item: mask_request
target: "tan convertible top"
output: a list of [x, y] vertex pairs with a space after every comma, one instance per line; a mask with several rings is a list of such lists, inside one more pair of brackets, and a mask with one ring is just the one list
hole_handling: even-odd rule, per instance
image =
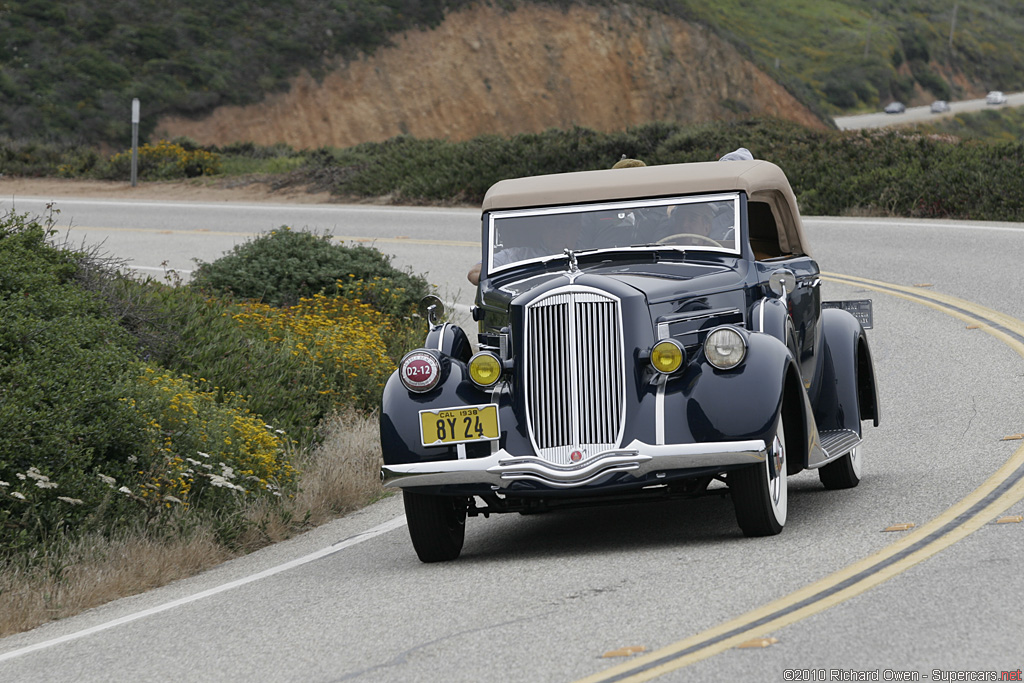
[[483, 211], [536, 207], [732, 191], [745, 191], [749, 200], [768, 203], [779, 231], [779, 246], [785, 254], [808, 254], [796, 198], [783, 171], [773, 163], [761, 160], [747, 161], [706, 162], [577, 172], [503, 180], [493, 185], [486, 194], [482, 206]]

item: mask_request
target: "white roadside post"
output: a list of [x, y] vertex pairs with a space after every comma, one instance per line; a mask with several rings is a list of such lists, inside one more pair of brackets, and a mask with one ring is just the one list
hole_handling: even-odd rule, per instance
[[140, 118], [140, 106], [138, 98], [133, 98], [132, 103], [132, 146], [131, 169], [131, 186], [136, 188], [137, 184], [138, 143], [138, 130]]

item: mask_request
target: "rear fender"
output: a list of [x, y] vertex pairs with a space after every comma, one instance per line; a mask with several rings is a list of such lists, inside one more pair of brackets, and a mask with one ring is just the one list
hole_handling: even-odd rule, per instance
[[867, 337], [859, 321], [849, 312], [838, 309], [823, 309], [822, 314], [824, 353], [822, 388], [814, 408], [814, 415], [821, 430], [850, 429], [861, 435], [861, 420], [872, 420], [875, 426], [879, 425], [880, 413], [874, 370]]

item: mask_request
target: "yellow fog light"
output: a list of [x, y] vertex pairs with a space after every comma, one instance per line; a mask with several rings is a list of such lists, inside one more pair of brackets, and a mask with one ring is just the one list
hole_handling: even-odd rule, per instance
[[664, 339], [655, 344], [651, 352], [651, 363], [653, 368], [657, 371], [664, 374], [670, 374], [678, 370], [682, 365], [685, 359], [685, 352], [681, 344], [677, 341], [673, 339]]
[[468, 367], [471, 380], [476, 384], [482, 387], [489, 387], [493, 385], [500, 379], [502, 372], [502, 366], [500, 360], [493, 354], [489, 352], [479, 352], [470, 359]]

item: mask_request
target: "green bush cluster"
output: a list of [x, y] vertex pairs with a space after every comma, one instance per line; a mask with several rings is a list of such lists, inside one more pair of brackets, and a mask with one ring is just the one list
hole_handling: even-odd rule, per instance
[[[137, 148], [137, 178], [143, 180], [167, 180], [217, 174], [221, 167], [221, 155], [199, 148], [189, 149], [178, 143], [161, 140], [154, 144], [145, 143]], [[131, 177], [132, 150], [126, 150], [113, 155], [110, 159], [96, 167], [96, 175], [105, 179], [125, 179]], [[75, 175], [67, 172], [61, 174]], [[70, 171], [62, 167], [62, 171]]]
[[[273, 501], [294, 492], [296, 477], [290, 455], [315, 443], [318, 423], [331, 412], [352, 405], [370, 411], [379, 404], [381, 375], [389, 372], [411, 335], [422, 338], [422, 321], [375, 311], [367, 304], [334, 297], [338, 305], [318, 308], [310, 317], [207, 295], [200, 288], [126, 278], [115, 261], [54, 242], [54, 220], [10, 213], [0, 216], [0, 453], [0, 563], [14, 557], [41, 557], [82, 532], [108, 533], [135, 524], [170, 530], [190, 520], [214, 517], [223, 542], [230, 543], [244, 525], [238, 511], [254, 497]], [[298, 326], [290, 339], [268, 335], [268, 321], [291, 314]], [[269, 261], [291, 255], [285, 243], [270, 239], [259, 257]], [[361, 250], [352, 259], [365, 272], [388, 272]], [[422, 278], [398, 274], [425, 289]], [[374, 357], [372, 368], [351, 360]]]
[[658, 122], [610, 134], [579, 128], [503, 138], [488, 135], [458, 143], [402, 137], [318, 156], [318, 163], [307, 171], [315, 183], [329, 178], [337, 195], [365, 197], [385, 195], [410, 203], [481, 202], [486, 189], [501, 179], [551, 173], [608, 168], [624, 154], [654, 164], [711, 161], [740, 146], [749, 148], [756, 157], [776, 162], [787, 174], [805, 214], [838, 215], [864, 211], [897, 216], [969, 218], [983, 220], [1024, 220], [1022, 193], [1022, 143], [989, 142], [928, 134], [911, 130], [847, 132], [809, 129], [790, 122], [770, 118], [687, 126]]
[[[335, 243], [330, 235], [320, 235], [305, 231], [297, 231], [283, 226], [235, 246], [231, 252], [211, 263], [199, 262], [192, 274], [191, 286], [212, 293], [259, 301], [276, 306], [291, 305], [319, 293], [348, 296], [357, 290], [361, 299], [382, 312], [398, 316], [407, 315], [428, 292], [428, 285], [423, 278], [394, 268], [390, 263], [390, 257], [373, 248], [362, 245], [347, 246]], [[378, 284], [367, 289], [363, 283], [372, 281]]]
[[[142, 422], [120, 401], [139, 369], [130, 336], [108, 315], [104, 301], [75, 282], [85, 264], [81, 253], [50, 248], [51, 225], [10, 213], [0, 217], [0, 368], [0, 486], [0, 548], [19, 549], [51, 538], [66, 528], [82, 528], [95, 521], [90, 515], [102, 502], [105, 493], [92, 472], [100, 466], [120, 477], [130, 474], [129, 457], [139, 449]], [[83, 503], [60, 501], [66, 497]]]

